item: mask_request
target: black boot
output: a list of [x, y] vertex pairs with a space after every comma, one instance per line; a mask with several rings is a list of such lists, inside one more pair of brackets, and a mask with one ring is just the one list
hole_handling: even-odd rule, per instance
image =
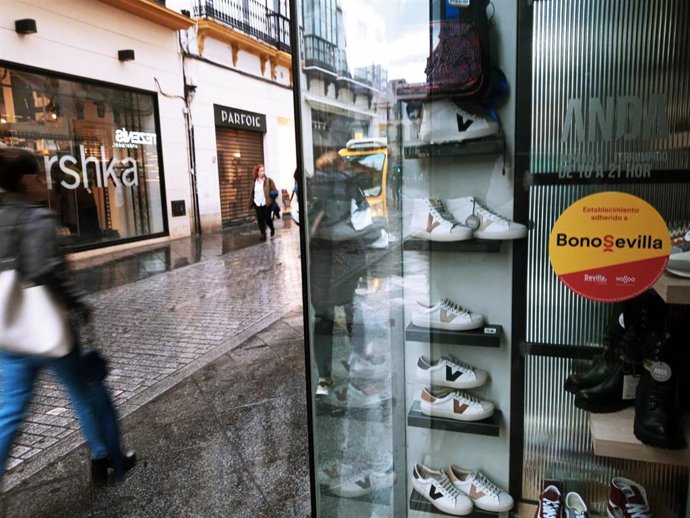
[[595, 357], [590, 367], [582, 371], [570, 374], [566, 380], [564, 387], [566, 391], [576, 394], [581, 390], [594, 387], [598, 385], [611, 377], [614, 372], [621, 355], [621, 347], [625, 334], [625, 328], [623, 324], [623, 319], [622, 306], [613, 315], [609, 324], [604, 340], [604, 350], [603, 355]]
[[675, 363], [671, 358], [671, 347], [669, 337], [650, 334], [648, 340], [648, 359], [645, 364], [637, 391], [635, 410], [634, 431], [635, 435], [641, 442], [655, 447], [672, 449], [685, 447], [681, 425], [681, 414], [679, 402], [678, 375], [674, 373], [672, 367]]
[[605, 363], [600, 372], [604, 375], [604, 379], [597, 385], [580, 390], [575, 397], [575, 406], [586, 411], [594, 413], [607, 413], [619, 411], [633, 404], [635, 399], [624, 399], [624, 392], [625, 376], [631, 370], [629, 365], [621, 363], [614, 362], [612, 363]]
[[[92, 483], [100, 485], [117, 481], [118, 478], [114, 472], [113, 467], [113, 461], [111, 457], [107, 457], [100, 459], [91, 460], [91, 473]], [[123, 469], [125, 473], [131, 470], [136, 465], [137, 461], [136, 452], [130, 450], [130, 451], [123, 453]]]

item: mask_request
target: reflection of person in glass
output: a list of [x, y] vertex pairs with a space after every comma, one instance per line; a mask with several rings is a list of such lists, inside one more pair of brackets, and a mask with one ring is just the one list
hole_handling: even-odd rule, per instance
[[256, 219], [261, 235], [261, 240], [266, 240], [266, 227], [270, 228], [272, 238], [275, 234], [275, 230], [272, 217], [271, 205], [274, 203], [277, 196], [277, 190], [275, 184], [272, 179], [266, 176], [265, 169], [263, 164], [257, 164], [253, 169], [253, 174], [254, 180], [250, 200], [250, 207], [254, 208]]
[[[3, 263], [14, 264], [16, 260], [23, 284], [46, 285], [59, 303], [88, 321], [90, 311], [82, 292], [69, 277], [64, 256], [58, 244], [57, 219], [54, 213], [34, 203], [46, 199], [46, 186], [33, 153], [27, 150], [12, 148], [0, 148], [0, 257]], [[33, 386], [40, 370], [46, 368], [51, 369], [66, 388], [72, 400], [91, 453], [92, 463], [91, 468], [94, 481], [103, 482], [108, 480], [110, 470], [116, 469], [119, 477], [137, 461], [133, 453], [124, 454], [120, 448], [116, 414], [103, 394], [102, 382], [90, 379], [79, 348], [76, 344], [65, 357], [51, 358], [0, 352], [1, 391], [0, 410], [0, 479], [3, 475], [13, 440], [19, 429], [31, 399]], [[76, 327], [71, 336], [77, 336]]]
[[365, 251], [362, 239], [364, 231], [356, 230], [352, 222], [353, 211], [368, 209], [368, 202], [347, 170], [347, 164], [337, 152], [330, 152], [316, 160], [316, 172], [308, 179], [307, 198], [309, 233], [310, 282], [311, 298], [315, 316], [314, 331], [314, 348], [319, 376], [317, 395], [327, 395], [332, 382], [333, 338], [336, 306], [344, 307], [347, 332], [352, 334], [353, 322], [353, 298], [359, 279], [366, 269]]

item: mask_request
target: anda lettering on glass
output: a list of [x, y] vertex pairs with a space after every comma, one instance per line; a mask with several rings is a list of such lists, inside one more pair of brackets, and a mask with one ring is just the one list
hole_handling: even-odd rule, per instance
[[59, 183], [64, 189], [76, 189], [80, 187], [90, 190], [93, 186], [89, 174], [89, 167], [95, 173], [92, 177], [95, 181], [95, 187], [102, 188], [109, 182], [116, 187], [123, 185], [127, 187], [138, 186], [138, 169], [136, 160], [131, 157], [126, 157], [118, 161], [114, 158], [108, 160], [104, 146], [100, 146], [100, 157], [87, 156], [84, 145], [79, 145], [79, 158], [70, 155], [54, 156], [45, 156], [44, 161], [46, 180], [48, 189], [52, 189], [54, 167], [60, 171], [62, 178]]

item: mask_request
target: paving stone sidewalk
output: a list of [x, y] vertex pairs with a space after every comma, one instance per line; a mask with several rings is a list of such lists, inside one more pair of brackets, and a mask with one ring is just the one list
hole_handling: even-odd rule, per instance
[[[288, 227], [274, 240], [221, 255], [219, 236], [209, 236], [197, 252], [204, 257], [200, 262], [169, 271], [153, 261], [140, 266], [142, 280], [91, 293], [88, 298], [95, 308], [92, 333], [96, 344], [110, 360], [111, 372], [108, 379], [120, 415], [124, 417], [209, 363], [232, 349], [301, 304], [301, 276], [298, 229]], [[6, 491], [83, 443], [78, 424], [64, 392], [50, 374], [43, 374], [37, 385], [29, 416], [13, 450], [5, 483]], [[99, 260], [87, 260], [90, 264], [78, 272], [83, 280], [97, 270], [99, 281], [104, 275], [123, 276], [116, 262], [97, 266]], [[174, 241], [169, 248], [173, 260], [185, 261], [177, 254]]]

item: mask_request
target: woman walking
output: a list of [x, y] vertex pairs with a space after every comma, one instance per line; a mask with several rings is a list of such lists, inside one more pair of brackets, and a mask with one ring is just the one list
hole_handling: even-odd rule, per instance
[[[56, 300], [78, 318], [73, 319], [71, 337], [78, 336], [76, 321], [90, 319], [90, 310], [81, 291], [69, 277], [65, 260], [58, 243], [57, 221], [54, 213], [33, 202], [45, 199], [46, 185], [42, 181], [37, 161], [32, 152], [23, 149], [0, 147], [0, 264], [14, 264], [24, 285], [45, 285]], [[74, 344], [69, 352], [61, 357], [43, 357], [0, 351], [0, 480], [4, 473], [12, 443], [20, 427], [31, 399], [34, 382], [42, 368], [51, 369], [66, 389], [73, 403], [91, 454], [91, 469], [94, 482], [107, 482], [112, 471], [118, 479], [137, 462], [134, 452], [122, 453], [116, 415], [101, 380], [90, 379], [87, 368], [75, 339]]]
[[275, 234], [275, 230], [272, 218], [271, 206], [275, 201], [278, 194], [275, 184], [272, 179], [266, 176], [265, 169], [263, 164], [257, 164], [253, 169], [254, 184], [253, 185], [250, 200], [250, 207], [254, 208], [256, 220], [261, 234], [260, 240], [266, 241], [266, 227], [270, 228], [272, 238]]

